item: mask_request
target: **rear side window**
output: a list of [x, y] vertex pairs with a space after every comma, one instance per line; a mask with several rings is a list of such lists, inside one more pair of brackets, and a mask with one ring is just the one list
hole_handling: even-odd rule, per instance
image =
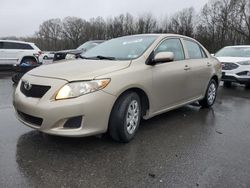
[[33, 49], [31, 45], [27, 44], [20, 43], [10, 42], [3, 42], [3, 49], [16, 49], [27, 50], [31, 50]]
[[190, 59], [198, 59], [205, 58], [207, 57], [204, 51], [201, 47], [200, 45], [195, 42], [188, 40], [184, 40], [185, 48], [186, 46], [189, 56]]
[[0, 49], [3, 49], [3, 42], [0, 42]]
[[178, 39], [167, 39], [164, 41], [156, 48], [155, 53], [156, 54], [160, 52], [173, 52], [174, 54], [174, 60], [176, 61], [180, 60], [184, 60], [185, 58], [183, 48], [180, 40]]

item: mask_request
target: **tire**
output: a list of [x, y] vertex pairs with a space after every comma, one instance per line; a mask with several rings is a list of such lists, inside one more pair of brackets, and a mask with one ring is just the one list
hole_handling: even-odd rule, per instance
[[248, 84], [245, 84], [245, 88], [248, 89], [250, 89], [250, 83], [246, 83]]
[[232, 86], [232, 82], [228, 81], [224, 81], [223, 85], [224, 87], [228, 87], [228, 88]]
[[141, 103], [140, 98], [137, 93], [133, 92], [129, 92], [122, 95], [116, 102], [112, 110], [109, 122], [109, 133], [112, 139], [116, 141], [126, 143], [132, 140], [134, 137], [139, 127], [141, 118]]
[[44, 56], [43, 59], [46, 60], [48, 59], [48, 56]]
[[213, 79], [211, 79], [208, 85], [204, 99], [203, 99], [198, 103], [204, 108], [208, 108], [212, 107], [216, 99], [217, 95], [218, 86], [217, 82]]

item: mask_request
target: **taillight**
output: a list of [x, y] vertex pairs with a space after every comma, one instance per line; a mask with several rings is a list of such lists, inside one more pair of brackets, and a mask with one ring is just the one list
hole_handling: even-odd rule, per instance
[[34, 53], [33, 55], [37, 57], [38, 57], [44, 53], [42, 51], [38, 51], [38, 53]]

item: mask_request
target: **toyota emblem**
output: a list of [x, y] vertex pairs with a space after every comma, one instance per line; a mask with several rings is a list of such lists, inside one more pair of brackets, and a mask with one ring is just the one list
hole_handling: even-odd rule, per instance
[[32, 87], [32, 86], [28, 81], [24, 81], [24, 86], [25, 90], [29, 91]]

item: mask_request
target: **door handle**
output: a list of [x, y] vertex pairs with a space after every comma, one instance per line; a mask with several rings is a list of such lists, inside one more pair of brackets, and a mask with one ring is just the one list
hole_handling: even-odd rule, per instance
[[210, 67], [213, 65], [209, 62], [207, 62], [207, 66]]
[[185, 66], [184, 70], [187, 71], [191, 69], [188, 65], [185, 65]]

